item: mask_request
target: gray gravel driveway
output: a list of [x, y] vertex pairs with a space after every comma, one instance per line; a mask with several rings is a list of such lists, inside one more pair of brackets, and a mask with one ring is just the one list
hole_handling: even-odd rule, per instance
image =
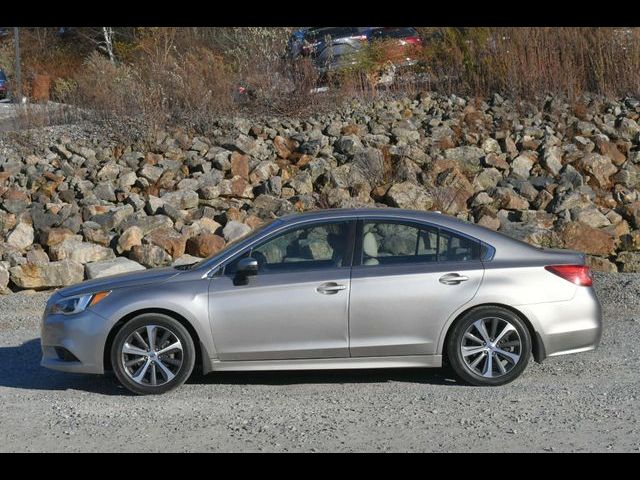
[[462, 385], [446, 370], [391, 370], [239, 373], [217, 373], [192, 378], [185, 386], [165, 396], [139, 397], [129, 395], [114, 378], [53, 372], [40, 367], [39, 320], [48, 293], [20, 294], [0, 297], [0, 451], [429, 451], [516, 451], [520, 452], [563, 451], [640, 451], [640, 274], [600, 274], [596, 283], [605, 314], [605, 330], [600, 348], [594, 352], [549, 359], [542, 365], [532, 363], [522, 377], [509, 385], [496, 388], [481, 388]]

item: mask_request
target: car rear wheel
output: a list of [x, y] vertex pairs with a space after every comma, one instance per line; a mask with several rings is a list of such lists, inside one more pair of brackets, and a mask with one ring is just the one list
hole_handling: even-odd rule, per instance
[[195, 348], [190, 335], [183, 325], [167, 315], [152, 313], [141, 315], [126, 323], [116, 335], [111, 350], [111, 360], [116, 376], [123, 386], [134, 393], [141, 395], [165, 393], [181, 385], [186, 381], [193, 370], [195, 361]]
[[521, 374], [527, 366], [531, 353], [531, 340], [529, 332], [523, 321], [514, 313], [507, 309], [499, 307], [479, 307], [468, 312], [455, 324], [447, 343], [447, 356], [451, 366], [458, 376], [468, 383], [480, 386], [498, 386], [511, 382]]

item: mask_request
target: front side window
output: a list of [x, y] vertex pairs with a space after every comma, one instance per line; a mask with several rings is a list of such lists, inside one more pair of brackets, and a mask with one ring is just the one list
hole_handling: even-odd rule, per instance
[[362, 252], [361, 265], [381, 265], [424, 262], [463, 261], [478, 260], [480, 256], [480, 246], [478, 242], [442, 229], [434, 227], [422, 226], [394, 222], [374, 221], [364, 221], [362, 235]]
[[[259, 272], [279, 272], [321, 268], [340, 267], [345, 264], [345, 256], [347, 248], [347, 240], [348, 222], [337, 222], [333, 223], [318, 224], [302, 227], [287, 231], [272, 238], [246, 252], [241, 257], [250, 256], [258, 261]], [[235, 272], [236, 259], [224, 269], [226, 274]]]

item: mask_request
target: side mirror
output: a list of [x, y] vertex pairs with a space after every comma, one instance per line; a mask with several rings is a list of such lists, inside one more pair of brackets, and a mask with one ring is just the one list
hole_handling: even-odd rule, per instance
[[258, 271], [258, 263], [256, 259], [249, 257], [240, 260], [237, 265], [237, 268], [234, 280], [234, 285], [246, 285], [248, 281], [248, 277], [257, 275]]

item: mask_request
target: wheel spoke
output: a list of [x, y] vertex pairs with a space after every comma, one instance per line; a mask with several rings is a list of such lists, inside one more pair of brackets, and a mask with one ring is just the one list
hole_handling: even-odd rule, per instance
[[482, 352], [482, 354], [480, 355], [470, 364], [471, 368], [475, 368], [480, 362], [482, 359], [486, 357], [486, 352]]
[[156, 363], [165, 377], [166, 382], [171, 381], [175, 376], [175, 374], [168, 369], [163, 363], [163, 362], [158, 359]]
[[503, 364], [502, 365], [502, 361], [494, 352], [495, 358], [496, 364], [497, 364], [501, 374], [503, 374], [507, 373], [507, 372]]
[[135, 337], [145, 350], [149, 350], [149, 346], [145, 340], [143, 338], [137, 330], [133, 335]]
[[157, 354], [159, 356], [172, 351], [177, 350], [182, 351], [182, 346], [180, 341], [176, 341], [176, 342], [158, 351]]
[[504, 357], [508, 360], [514, 365], [518, 363], [520, 356], [520, 355], [505, 351], [505, 350], [500, 349], [496, 348], [495, 353]]
[[515, 331], [515, 329], [511, 324], [507, 323], [506, 325], [500, 333], [496, 339], [495, 337], [494, 343], [498, 343], [507, 333], [511, 331]]
[[486, 377], [492, 377], [493, 375], [493, 355], [487, 355], [485, 365], [483, 370], [482, 375]]
[[156, 386], [157, 384], [156, 369], [156, 365], [157, 364], [153, 363], [151, 365], [151, 371], [150, 375], [151, 381], [151, 385]]
[[156, 346], [156, 339], [157, 329], [155, 325], [147, 325], [146, 328], [147, 336], [150, 350], [155, 350]]
[[471, 333], [470, 332], [466, 332], [464, 336], [468, 339], [477, 343], [481, 344], [485, 343], [480, 339]]
[[481, 353], [485, 351], [485, 347], [483, 346], [479, 346], [469, 347], [463, 346], [462, 349], [462, 355], [465, 357], [476, 354]]
[[147, 358], [146, 362], [145, 363], [133, 376], [133, 380], [139, 383], [142, 383], [142, 381], [151, 363], [151, 361]]
[[143, 350], [128, 343], [125, 343], [123, 347], [122, 352], [125, 354], [142, 356], [143, 357], [147, 357], [148, 355], [147, 351]]
[[482, 319], [475, 322], [474, 321], [474, 325], [478, 331], [481, 335], [483, 339], [486, 343], [490, 343], [490, 338], [485, 326], [484, 319]]

